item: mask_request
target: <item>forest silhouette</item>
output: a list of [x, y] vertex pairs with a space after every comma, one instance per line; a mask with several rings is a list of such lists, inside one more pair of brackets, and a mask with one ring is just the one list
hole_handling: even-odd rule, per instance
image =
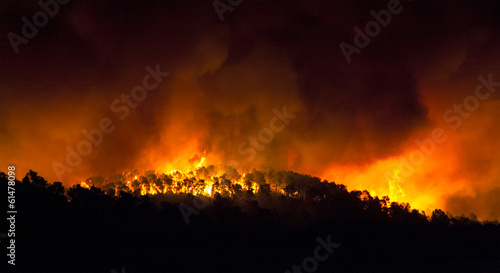
[[[349, 190], [343, 185], [288, 171], [252, 171], [247, 179], [259, 184], [259, 191], [242, 191], [233, 185], [225, 185], [235, 190], [227, 194], [214, 193], [208, 200], [208, 206], [196, 210], [197, 197], [192, 194], [172, 194], [141, 195], [139, 191], [119, 190], [120, 177], [113, 177], [116, 181], [94, 178], [101, 185], [85, 188], [78, 184], [66, 189], [60, 182], [50, 183], [31, 169], [22, 180], [16, 183], [17, 220], [16, 225], [16, 266], [7, 268], [13, 272], [107, 272], [125, 267], [128, 272], [285, 272], [311, 255], [318, 244], [315, 238], [331, 236], [333, 242], [341, 244], [328, 259], [319, 263], [315, 272], [500, 272], [500, 226], [498, 221], [478, 221], [472, 216], [454, 216], [439, 209], [434, 210], [431, 216], [411, 208], [410, 204], [391, 202], [388, 197], [372, 197], [367, 191]], [[285, 189], [284, 194], [272, 191], [273, 183], [262, 177], [276, 177]], [[183, 206], [198, 212], [189, 214], [189, 223], [185, 222], [186, 215], [181, 211]], [[0, 180], [4, 186], [8, 183], [7, 175], [1, 171]], [[151, 174], [138, 179], [153, 180], [161, 178]], [[7, 200], [7, 193], [2, 190], [3, 200]], [[227, 180], [220, 183], [231, 183]]]

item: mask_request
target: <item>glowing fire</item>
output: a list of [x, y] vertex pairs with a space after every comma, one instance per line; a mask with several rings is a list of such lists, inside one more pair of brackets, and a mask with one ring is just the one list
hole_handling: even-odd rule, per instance
[[[234, 169], [228, 169], [222, 166], [216, 167], [212, 165], [207, 167], [203, 166], [206, 158], [202, 156], [198, 163], [196, 164], [197, 168], [192, 167], [186, 171], [174, 170], [160, 172], [154, 171], [148, 171], [142, 176], [138, 176], [136, 172], [128, 172], [122, 173], [119, 177], [119, 181], [113, 181], [107, 180], [102, 184], [103, 188], [113, 188], [116, 195], [121, 191], [132, 192], [136, 192], [142, 195], [169, 194], [185, 194], [202, 195], [212, 197], [217, 193], [224, 196], [242, 194], [249, 191], [256, 194], [261, 188], [254, 178], [250, 179], [246, 174], [240, 174]], [[90, 180], [80, 182], [81, 187], [90, 188], [87, 184]], [[285, 193], [284, 189], [279, 188], [275, 184], [272, 188], [279, 192]]]
[[392, 179], [389, 180], [389, 196], [392, 202], [393, 201], [400, 202], [405, 196], [405, 194], [403, 190], [400, 185], [401, 179], [399, 175], [399, 170], [393, 170], [394, 175]]
[[[331, 181], [338, 181], [348, 186], [350, 190], [368, 190], [372, 196], [376, 196], [380, 197], [385, 196], [389, 197], [391, 202], [408, 202], [415, 209], [423, 210], [427, 213], [431, 213], [433, 209], [444, 206], [438, 199], [440, 195], [441, 188], [434, 186], [441, 181], [441, 176], [446, 175], [446, 169], [438, 169], [434, 167], [434, 159], [428, 157], [427, 162], [412, 172], [401, 168], [401, 162], [398, 156], [377, 161], [368, 165], [357, 166], [335, 165], [330, 166], [327, 171], [315, 175]], [[436, 182], [424, 187], [420, 181], [431, 180]]]
[[[231, 166], [216, 166], [207, 164], [206, 153], [203, 157], [196, 155], [189, 160], [179, 161], [185, 163], [180, 165], [184, 170], [177, 168], [165, 169], [170, 166], [177, 166], [173, 163], [164, 163], [162, 169], [155, 171], [147, 171], [141, 176], [136, 171], [123, 173], [112, 180], [108, 179], [97, 185], [101, 187], [107, 189], [106, 193], [118, 195], [122, 191], [143, 195], [170, 194], [184, 194], [201, 195], [213, 198], [216, 194], [223, 196], [235, 196], [245, 194], [258, 194], [261, 190], [280, 195], [293, 196], [299, 198], [305, 197], [305, 193], [299, 189], [292, 192], [293, 188], [286, 188], [286, 184], [267, 173], [258, 172], [261, 176], [258, 180], [254, 172], [248, 173], [240, 173]], [[338, 178], [343, 182], [350, 182], [353, 187], [349, 190], [362, 189], [368, 189], [372, 196], [388, 196], [391, 202], [410, 202], [413, 208], [427, 210], [435, 201], [426, 196], [420, 196], [416, 198], [408, 183], [402, 184], [402, 173], [397, 167], [398, 161], [390, 159], [385, 162], [381, 161], [367, 169], [356, 169], [332, 167], [331, 172], [318, 176], [333, 181], [332, 176]], [[90, 188], [89, 184], [94, 183], [89, 179], [80, 183], [81, 187]], [[392, 175], [386, 169], [392, 169]]]
[[198, 165], [197, 164], [198, 168], [202, 167], [203, 162], [205, 161], [205, 157], [202, 157], [199, 164]]

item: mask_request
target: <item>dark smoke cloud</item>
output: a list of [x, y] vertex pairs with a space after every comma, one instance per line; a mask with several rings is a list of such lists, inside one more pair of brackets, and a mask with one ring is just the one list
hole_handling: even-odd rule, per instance
[[[65, 162], [65, 145], [73, 147], [84, 138], [80, 130], [96, 128], [103, 117], [110, 117], [117, 127], [66, 179], [72, 183], [73, 179], [113, 173], [136, 168], [150, 168], [161, 160], [191, 159], [196, 154], [184, 155], [181, 148], [193, 147], [198, 155], [205, 151], [215, 164], [234, 160], [250, 167], [268, 166], [318, 174], [333, 164], [344, 165], [363, 165], [400, 154], [418, 133], [439, 124], [442, 112], [455, 102], [460, 102], [477, 84], [477, 76], [492, 73], [498, 79], [500, 12], [498, 1], [400, 1], [404, 8], [360, 53], [352, 55], [352, 62], [348, 64], [339, 47], [340, 42], [353, 43], [355, 25], [362, 28], [373, 19], [369, 11], [385, 9], [388, 1], [259, 1], [245, 0], [231, 12], [226, 12], [222, 23], [210, 1], [74, 1], [60, 7], [59, 13], [15, 54], [7, 37], [8, 32], [20, 33], [23, 15], [29, 18], [41, 8], [33, 1], [4, 1], [1, 7], [0, 78], [2, 93], [0, 112], [0, 146], [2, 167], [13, 163], [25, 170], [32, 168], [50, 179], [57, 179], [50, 163], [54, 161]], [[110, 109], [111, 102], [141, 83], [145, 67], [158, 64], [171, 75], [122, 121]], [[284, 106], [297, 116], [250, 162], [237, 149], [241, 143], [268, 126], [275, 108], [281, 110]], [[458, 141], [480, 138], [489, 141], [498, 149], [498, 140], [491, 137], [498, 130], [490, 126], [488, 130], [478, 128], [453, 140], [453, 145], [470, 151]], [[467, 164], [466, 156], [461, 157], [466, 177], [475, 173], [474, 166]], [[481, 190], [490, 190], [498, 182], [489, 175]], [[499, 162], [492, 156], [476, 153], [487, 162]], [[488, 121], [492, 114], [477, 114]], [[497, 105], [494, 97], [487, 105]], [[484, 173], [485, 164], [477, 169]]]

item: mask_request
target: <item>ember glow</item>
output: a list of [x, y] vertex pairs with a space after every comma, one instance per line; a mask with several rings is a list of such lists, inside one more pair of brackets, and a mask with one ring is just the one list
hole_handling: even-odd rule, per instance
[[95, 186], [103, 189], [108, 193], [118, 195], [120, 191], [132, 193], [139, 193], [143, 195], [168, 194], [185, 194], [200, 195], [212, 197], [217, 193], [223, 196], [233, 196], [250, 191], [255, 194], [260, 190], [257, 181], [262, 185], [268, 185], [270, 189], [277, 193], [285, 194], [285, 183], [277, 183], [277, 178], [273, 176], [274, 172], [263, 173], [256, 171], [259, 177], [257, 177], [252, 173], [248, 175], [244, 173], [240, 174], [237, 170], [231, 167], [202, 166], [206, 157], [202, 157], [199, 163], [191, 169], [185, 171], [175, 170], [164, 172], [148, 171], [138, 177], [137, 172], [126, 172], [107, 179], [100, 177], [96, 179], [90, 178], [79, 183], [81, 187], [88, 188]]
[[[14, 164], [20, 173], [33, 169], [51, 181], [61, 181], [67, 187], [81, 182], [81, 187], [104, 186], [104, 181], [90, 181], [89, 177], [122, 175], [112, 189], [152, 194], [171, 192], [210, 196], [236, 190], [224, 186], [224, 178], [244, 190], [260, 190], [244, 176], [254, 170], [289, 170], [344, 184], [351, 190], [366, 190], [379, 197], [388, 196], [393, 201], [410, 203], [412, 207], [428, 212], [438, 208], [457, 214], [476, 214], [480, 220], [500, 218], [500, 145], [498, 121], [500, 114], [500, 60], [499, 9], [496, 1], [261, 1], [244, 0], [222, 13], [209, 1], [71, 1], [64, 5], [26, 42], [16, 42], [14, 50], [9, 34], [23, 35], [23, 17], [29, 18], [42, 7], [23, 1], [9, 1], [0, 8], [5, 17], [0, 26], [2, 37], [0, 79], [2, 96], [0, 111], [0, 170]], [[163, 183], [142, 183], [141, 178], [149, 175]], [[379, 24], [380, 31], [370, 36], [370, 22]], [[273, 191], [285, 193], [281, 185], [271, 185]]]
[[[213, 198], [217, 194], [224, 197], [232, 197], [244, 194], [257, 194], [267, 190], [267, 194], [285, 195], [290, 197], [305, 198], [305, 192], [299, 189], [285, 188], [289, 184], [278, 174], [273, 170], [265, 172], [254, 170], [248, 173], [239, 173], [237, 169], [231, 166], [214, 165], [204, 166], [206, 158], [202, 156], [198, 164], [193, 163], [200, 156], [196, 155], [188, 161], [193, 165], [184, 170], [156, 171], [150, 170], [138, 176], [138, 171], [121, 173], [108, 178], [99, 177], [89, 178], [79, 183], [81, 187], [89, 189], [93, 186], [103, 189], [107, 194], [118, 195], [122, 192], [133, 193], [140, 193], [140, 195], [173, 194], [191, 194], [195, 196], [204, 196]], [[391, 202], [407, 202], [406, 196], [401, 186], [401, 178], [398, 170], [393, 170], [393, 174], [388, 183], [389, 193], [382, 195], [388, 197]], [[371, 189], [370, 193], [373, 197], [378, 194], [375, 190]], [[420, 207], [414, 208], [421, 208], [427, 203], [419, 203]], [[380, 193], [386, 193], [382, 189]]]

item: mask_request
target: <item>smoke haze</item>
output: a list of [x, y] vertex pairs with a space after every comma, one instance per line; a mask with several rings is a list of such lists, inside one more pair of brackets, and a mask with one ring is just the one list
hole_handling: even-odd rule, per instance
[[[414, 141], [431, 137], [433, 128], [443, 128], [447, 137], [401, 185], [407, 199], [398, 200], [412, 203], [423, 209], [439, 206], [453, 213], [474, 213], [481, 219], [500, 219], [500, 187], [499, 90], [493, 93], [454, 130], [455, 123], [443, 120], [443, 114], [475, 91], [479, 75], [500, 82], [500, 15], [498, 1], [401, 1], [402, 13], [392, 15], [391, 21], [348, 63], [339, 46], [342, 41], [354, 46], [355, 26], [363, 29], [368, 22], [374, 20], [369, 11], [387, 9], [387, 1], [260, 1], [244, 0], [230, 12], [225, 12], [222, 23], [211, 1], [75, 1], [60, 6], [59, 12], [26, 44], [20, 44], [17, 55], [7, 37], [10, 31], [20, 35], [24, 16], [31, 20], [34, 13], [42, 9], [35, 1], [4, 1], [1, 6], [0, 75], [1, 92], [0, 111], [0, 169], [4, 171], [8, 165], [15, 165], [22, 175], [31, 168], [50, 180], [59, 180], [52, 165], [54, 161], [66, 165], [67, 145], [74, 149], [85, 138], [81, 131], [99, 128], [100, 119], [109, 118], [115, 127], [72, 172], [65, 172], [61, 178], [66, 186], [95, 175], [107, 175], [128, 170], [173, 169], [186, 165], [190, 159], [206, 154], [206, 164], [221, 165], [237, 162], [242, 169], [271, 167], [302, 172], [347, 185], [349, 189], [366, 189], [381, 195], [389, 194], [385, 173], [390, 172], [417, 147]], [[148, 66], [155, 68], [158, 63], [162, 72], [171, 73], [123, 119], [111, 107], [112, 102], [142, 83]], [[276, 115], [273, 109], [283, 112], [284, 107], [295, 117], [260, 150], [256, 149], [255, 159], [249, 160], [250, 154], [241, 152], [241, 143], [259, 135]], [[250, 143], [242, 149], [252, 149]]]

